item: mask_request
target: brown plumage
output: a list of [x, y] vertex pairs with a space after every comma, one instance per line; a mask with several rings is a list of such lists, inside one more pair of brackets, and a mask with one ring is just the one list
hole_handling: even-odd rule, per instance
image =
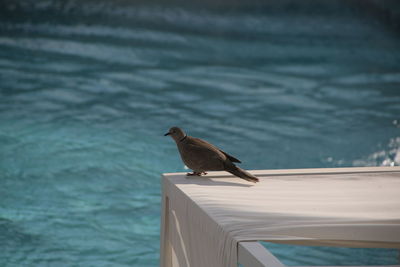
[[259, 182], [258, 178], [246, 171], [236, 166], [233, 162], [242, 163], [238, 159], [230, 155], [211, 144], [201, 139], [189, 136], [186, 135], [183, 130], [177, 127], [172, 127], [164, 136], [170, 135], [176, 143], [182, 159], [187, 167], [193, 170], [193, 173], [188, 173], [188, 175], [197, 175], [206, 174], [207, 171], [226, 171], [236, 176], [251, 182]]

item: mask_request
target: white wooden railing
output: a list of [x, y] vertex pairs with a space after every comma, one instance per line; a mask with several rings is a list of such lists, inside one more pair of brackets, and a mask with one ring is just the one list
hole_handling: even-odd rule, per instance
[[[238, 263], [245, 267], [287, 267], [278, 260], [274, 255], [258, 242], [254, 241], [255, 242], [240, 242], [238, 246]], [[400, 267], [400, 265], [389, 265], [373, 266], [369, 265], [363, 267]], [[328, 266], [331, 267], [336, 267], [334, 266]], [[351, 267], [356, 267], [355, 265]]]

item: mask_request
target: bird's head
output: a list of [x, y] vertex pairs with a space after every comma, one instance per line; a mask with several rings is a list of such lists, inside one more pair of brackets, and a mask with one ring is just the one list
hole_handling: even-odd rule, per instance
[[185, 132], [181, 129], [178, 127], [173, 127], [169, 129], [169, 130], [164, 136], [170, 135], [176, 142], [183, 140], [186, 136]]

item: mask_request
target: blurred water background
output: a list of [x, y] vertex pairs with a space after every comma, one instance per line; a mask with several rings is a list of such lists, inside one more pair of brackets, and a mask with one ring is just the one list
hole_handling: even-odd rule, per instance
[[[100, 1], [3, 0], [0, 4], [0, 266], [158, 266], [159, 253], [160, 173], [184, 170], [173, 141], [162, 136], [173, 125], [182, 127], [190, 134], [210, 141], [242, 160], [244, 169], [257, 169], [400, 165], [400, 159], [400, 6], [397, 1], [197, 1], [188, 2]], [[297, 247], [272, 245], [272, 249], [286, 264], [397, 264], [397, 252], [393, 250], [361, 250]]]

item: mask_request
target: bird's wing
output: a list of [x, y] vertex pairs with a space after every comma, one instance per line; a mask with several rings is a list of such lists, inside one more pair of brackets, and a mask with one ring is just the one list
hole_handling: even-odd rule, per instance
[[225, 152], [213, 145], [201, 139], [192, 137], [190, 140], [192, 145], [205, 147], [203, 148], [208, 149], [216, 152], [217, 151], [223, 154], [232, 162], [242, 163], [241, 162], [241, 161]]
[[224, 164], [227, 160], [227, 157], [214, 146], [202, 140], [193, 138], [188, 136], [184, 144], [178, 144], [178, 148], [180, 147], [181, 156], [186, 165], [190, 168], [197, 171], [219, 171], [224, 170]]
[[235, 162], [240, 163], [242, 162], [240, 160], [236, 158], [221, 150], [219, 151], [222, 152], [231, 162]]

